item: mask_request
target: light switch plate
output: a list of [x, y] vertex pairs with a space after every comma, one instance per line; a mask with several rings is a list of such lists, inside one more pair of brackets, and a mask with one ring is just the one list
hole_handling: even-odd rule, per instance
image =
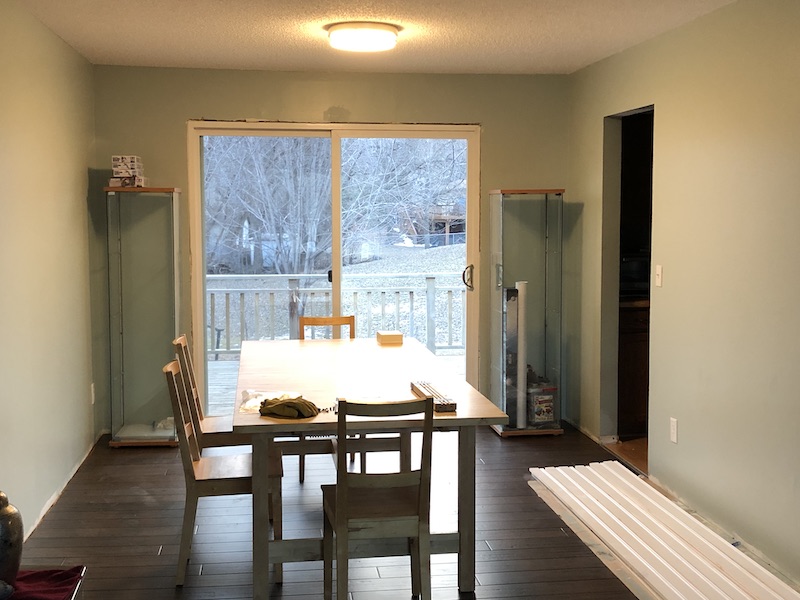
[[663, 281], [663, 274], [662, 265], [655, 265], [655, 287], [662, 287]]

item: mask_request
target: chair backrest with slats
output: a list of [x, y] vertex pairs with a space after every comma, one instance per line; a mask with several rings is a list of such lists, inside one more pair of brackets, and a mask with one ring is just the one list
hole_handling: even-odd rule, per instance
[[[363, 487], [378, 488], [399, 488], [419, 486], [419, 516], [426, 521], [429, 517], [433, 415], [433, 398], [418, 399], [390, 402], [376, 402], [372, 403], [348, 401], [343, 399], [338, 399], [337, 444], [337, 505], [346, 506], [350, 489]], [[387, 418], [387, 432], [396, 431], [397, 422], [392, 423], [392, 419], [408, 417], [417, 421], [422, 432], [422, 440], [418, 469], [403, 467], [403, 460], [396, 472], [386, 473], [368, 473], [348, 472], [348, 443], [354, 439], [348, 437], [348, 416], [378, 419]], [[357, 442], [368, 452], [370, 438], [366, 437]]]
[[173, 414], [175, 422], [184, 470], [187, 478], [194, 477], [193, 462], [200, 459], [200, 449], [198, 439], [190, 416], [189, 405], [180, 365], [177, 360], [173, 360], [162, 369], [166, 377], [173, 410]]
[[187, 389], [187, 396], [194, 404], [194, 412], [199, 420], [204, 419], [204, 412], [196, 381], [192, 358], [187, 339], [185, 334], [181, 334], [179, 337], [173, 340], [173, 344], [177, 358], [180, 364], [185, 386]]
[[355, 326], [355, 318], [353, 314], [348, 316], [332, 317], [299, 317], [299, 340], [305, 339], [305, 326], [329, 326], [340, 327], [344, 325], [349, 326], [349, 335], [350, 339], [355, 339], [356, 335]]

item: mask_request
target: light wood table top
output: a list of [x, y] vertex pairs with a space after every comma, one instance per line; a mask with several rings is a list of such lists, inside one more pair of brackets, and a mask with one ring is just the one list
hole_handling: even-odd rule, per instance
[[427, 348], [415, 339], [405, 339], [401, 346], [380, 345], [373, 339], [317, 340], [247, 341], [243, 343], [239, 371], [236, 406], [234, 414], [234, 429], [243, 433], [262, 433], [267, 424], [273, 433], [305, 431], [335, 431], [336, 413], [326, 411], [307, 419], [286, 419], [263, 417], [256, 413], [241, 414], [242, 392], [250, 390], [262, 393], [267, 397], [277, 396], [284, 392], [300, 394], [321, 409], [335, 406], [336, 397], [362, 401], [386, 401], [414, 398], [410, 388], [411, 380], [425, 380], [457, 403], [456, 413], [435, 413], [435, 427], [440, 428], [500, 424], [507, 423], [508, 416], [473, 387], [441, 366]]

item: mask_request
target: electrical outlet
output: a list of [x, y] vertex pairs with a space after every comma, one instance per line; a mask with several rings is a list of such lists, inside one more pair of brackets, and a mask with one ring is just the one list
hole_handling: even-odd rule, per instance
[[93, 381], [90, 386], [90, 391], [91, 405], [95, 405], [95, 385]]
[[678, 442], [678, 422], [676, 418], [670, 418], [670, 442], [677, 444]]

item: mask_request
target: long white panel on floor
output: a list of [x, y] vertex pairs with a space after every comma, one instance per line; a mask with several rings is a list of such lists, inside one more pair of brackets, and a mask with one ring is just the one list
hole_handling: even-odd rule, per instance
[[735, 547], [668, 498], [633, 474], [621, 464], [615, 461], [593, 463], [592, 467], [620, 487], [622, 493], [653, 514], [660, 524], [669, 529], [693, 548], [697, 555], [702, 556], [754, 598], [766, 600], [780, 600], [787, 598], [800, 599], [800, 594], [740, 550]]
[[800, 600], [800, 594], [722, 538], [616, 461], [608, 461], [587, 466], [567, 467], [531, 468], [530, 472], [588, 527], [624, 562], [658, 594], [668, 600]]

